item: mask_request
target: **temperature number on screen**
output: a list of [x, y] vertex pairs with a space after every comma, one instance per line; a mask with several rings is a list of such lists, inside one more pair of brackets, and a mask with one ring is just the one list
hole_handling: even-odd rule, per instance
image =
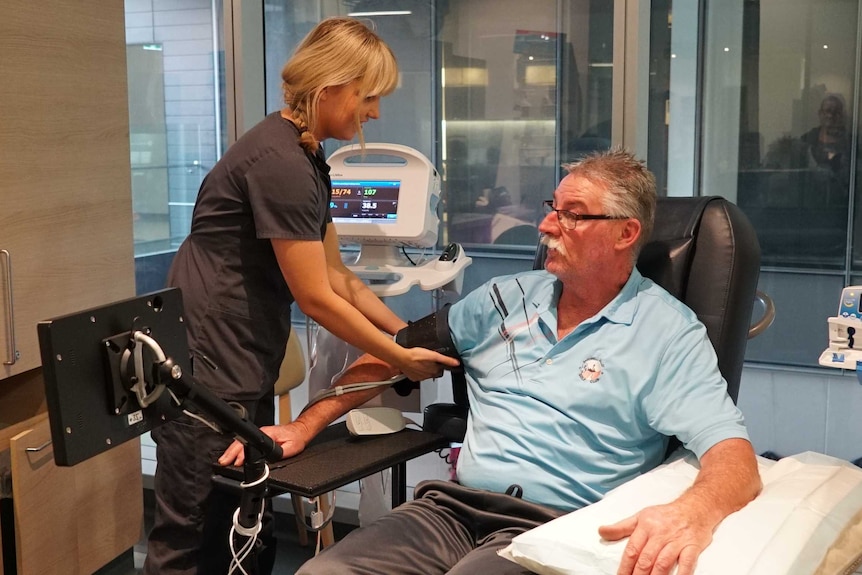
[[362, 209], [365, 210], [373, 210], [377, 209], [377, 202], [367, 201], [363, 201], [362, 204]]

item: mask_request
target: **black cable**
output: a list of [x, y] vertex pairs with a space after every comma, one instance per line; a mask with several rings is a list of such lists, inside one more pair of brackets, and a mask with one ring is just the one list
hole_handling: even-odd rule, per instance
[[408, 254], [406, 250], [406, 246], [402, 245], [401, 248], [402, 253], [407, 260], [414, 266], [418, 265], [417, 264]]

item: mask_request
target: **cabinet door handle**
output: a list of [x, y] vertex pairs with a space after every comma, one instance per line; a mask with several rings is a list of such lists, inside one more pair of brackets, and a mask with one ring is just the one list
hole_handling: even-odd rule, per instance
[[0, 253], [4, 256], [5, 262], [7, 293], [6, 303], [7, 311], [7, 319], [8, 339], [7, 346], [7, 360], [2, 363], [5, 365], [11, 365], [15, 364], [18, 358], [18, 354], [16, 348], [14, 320], [14, 304], [12, 282], [12, 270], [11, 255], [8, 250], [2, 249]]
[[39, 452], [51, 445], [52, 441], [53, 440], [49, 440], [37, 447], [28, 447], [24, 450], [27, 452]]

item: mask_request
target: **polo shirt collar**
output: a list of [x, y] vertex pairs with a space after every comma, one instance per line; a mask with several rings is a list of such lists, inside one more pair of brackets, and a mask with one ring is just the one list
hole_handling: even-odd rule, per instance
[[634, 267], [627, 281], [618, 295], [601, 310], [598, 315], [605, 317], [610, 321], [616, 323], [630, 325], [634, 318], [637, 308], [637, 295], [639, 291], [640, 285], [644, 278], [636, 267]]
[[562, 282], [557, 278], [545, 270], [541, 271], [551, 279], [542, 289], [537, 290], [532, 299], [532, 304], [539, 314], [550, 311], [556, 317], [556, 307], [559, 300], [562, 289]]
[[[640, 285], [644, 278], [635, 266], [628, 279], [618, 295], [596, 314], [595, 319], [603, 317], [612, 322], [623, 324], [631, 324], [637, 309], [637, 296]], [[550, 312], [556, 318], [556, 306], [559, 300], [562, 289], [562, 283], [557, 277], [543, 289], [539, 291], [535, 295], [532, 303], [540, 314]]]

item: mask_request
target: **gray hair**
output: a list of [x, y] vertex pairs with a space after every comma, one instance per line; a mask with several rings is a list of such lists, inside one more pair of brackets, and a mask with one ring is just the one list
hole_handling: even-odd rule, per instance
[[563, 168], [570, 174], [585, 178], [595, 184], [601, 185], [606, 189], [602, 202], [604, 211], [609, 215], [637, 219], [641, 225], [641, 235], [634, 247], [634, 259], [648, 240], [653, 230], [656, 199], [657, 195], [655, 178], [643, 162], [639, 160], [631, 153], [621, 148], [615, 148], [610, 150], [591, 153], [577, 161], [563, 164]]

